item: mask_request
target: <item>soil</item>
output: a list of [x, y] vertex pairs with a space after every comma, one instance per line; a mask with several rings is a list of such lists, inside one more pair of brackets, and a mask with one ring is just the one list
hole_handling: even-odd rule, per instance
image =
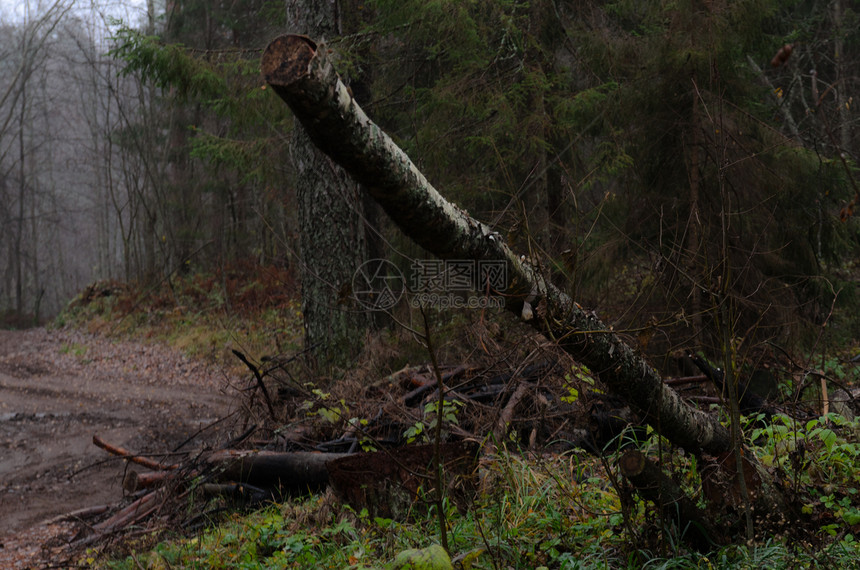
[[192, 451], [225, 439], [228, 422], [217, 422], [230, 414], [233, 400], [228, 394], [229, 376], [210, 365], [187, 358], [176, 351], [160, 345], [113, 341], [76, 331], [53, 331], [42, 328], [23, 331], [0, 331], [0, 568], [38, 567], [33, 558], [46, 536], [61, 534], [65, 527], [54, 518], [82, 508], [117, 504], [122, 498], [121, 482], [127, 466], [124, 460], [112, 457], [92, 444], [94, 434], [111, 443], [139, 453], [164, 454], [190, 439], [181, 451]]

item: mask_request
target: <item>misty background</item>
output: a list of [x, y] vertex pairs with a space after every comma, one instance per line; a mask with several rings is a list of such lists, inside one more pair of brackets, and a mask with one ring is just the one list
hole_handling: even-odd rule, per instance
[[124, 261], [123, 229], [135, 214], [132, 194], [143, 184], [142, 164], [129, 162], [130, 153], [123, 153], [114, 137], [141, 108], [140, 86], [118, 74], [118, 64], [109, 56], [111, 31], [121, 21], [145, 24], [146, 10], [139, 2], [59, 2], [5, 2], [0, 5], [0, 172], [0, 265], [3, 269], [0, 285], [0, 312], [41, 318], [53, 316], [85, 284], [97, 278], [121, 277], [131, 269]]

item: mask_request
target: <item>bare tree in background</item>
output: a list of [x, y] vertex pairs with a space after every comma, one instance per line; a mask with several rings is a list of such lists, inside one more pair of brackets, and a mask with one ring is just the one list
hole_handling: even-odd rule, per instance
[[71, 8], [71, 3], [58, 0], [41, 11], [28, 3], [24, 5], [24, 18], [19, 26], [8, 25], [7, 64], [11, 67], [0, 90], [0, 189], [3, 193], [3, 232], [0, 236], [7, 261], [2, 304], [21, 318], [31, 305], [37, 317], [43, 292], [39, 263], [39, 237], [44, 214], [43, 206], [51, 204], [52, 182], [50, 168], [44, 169], [41, 160], [50, 160], [54, 141], [48, 123], [52, 121], [53, 103], [48, 87], [49, 79], [48, 51], [56, 38], [54, 32]]
[[130, 136], [144, 112], [150, 93], [133, 77], [120, 77], [121, 63], [108, 55], [111, 18], [119, 14], [120, 4], [110, 4], [110, 13], [96, 1], [87, 6], [59, 0], [48, 5], [34, 1], [25, 5], [22, 19], [1, 23], [4, 33], [0, 42], [0, 163], [0, 266], [4, 278], [0, 285], [0, 313], [10, 313], [13, 322], [27, 324], [22, 315], [56, 314], [83, 286], [95, 279], [114, 277], [132, 279], [141, 274], [145, 256], [141, 254], [143, 240], [157, 239], [144, 229], [142, 199], [148, 184], [144, 166], [147, 154], [161, 150], [158, 144], [129, 144]]

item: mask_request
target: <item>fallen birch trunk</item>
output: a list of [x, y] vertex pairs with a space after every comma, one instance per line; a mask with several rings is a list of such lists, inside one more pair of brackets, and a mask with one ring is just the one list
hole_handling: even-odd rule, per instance
[[660, 433], [677, 445], [693, 452], [722, 453], [731, 448], [730, 433], [716, 419], [687, 405], [674, 390], [664, 384], [659, 374], [592, 313], [584, 310], [511, 251], [499, 234], [442, 197], [404, 153], [359, 107], [338, 77], [324, 49], [307, 37], [287, 34], [272, 41], [262, 55], [261, 68], [267, 82], [290, 107], [316, 145], [338, 163], [372, 195], [404, 233], [425, 249], [443, 259], [479, 260], [504, 263], [505, 272], [499, 283], [481, 283], [481, 291], [503, 296], [506, 308], [524, 319], [600, 376], [601, 380], [616, 394], [622, 397]]

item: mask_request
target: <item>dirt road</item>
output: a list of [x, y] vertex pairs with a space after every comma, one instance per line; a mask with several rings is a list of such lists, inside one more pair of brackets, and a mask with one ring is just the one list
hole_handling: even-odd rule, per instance
[[[162, 346], [112, 341], [76, 332], [37, 329], [20, 332], [0, 331], [0, 559], [11, 543], [8, 537], [54, 516], [85, 507], [118, 502], [122, 496], [123, 462], [112, 458], [92, 444], [93, 434], [134, 451], [167, 452], [199, 429], [230, 413], [231, 398], [227, 394], [228, 379], [223, 373]], [[220, 437], [210, 430], [189, 445], [193, 449]]]

